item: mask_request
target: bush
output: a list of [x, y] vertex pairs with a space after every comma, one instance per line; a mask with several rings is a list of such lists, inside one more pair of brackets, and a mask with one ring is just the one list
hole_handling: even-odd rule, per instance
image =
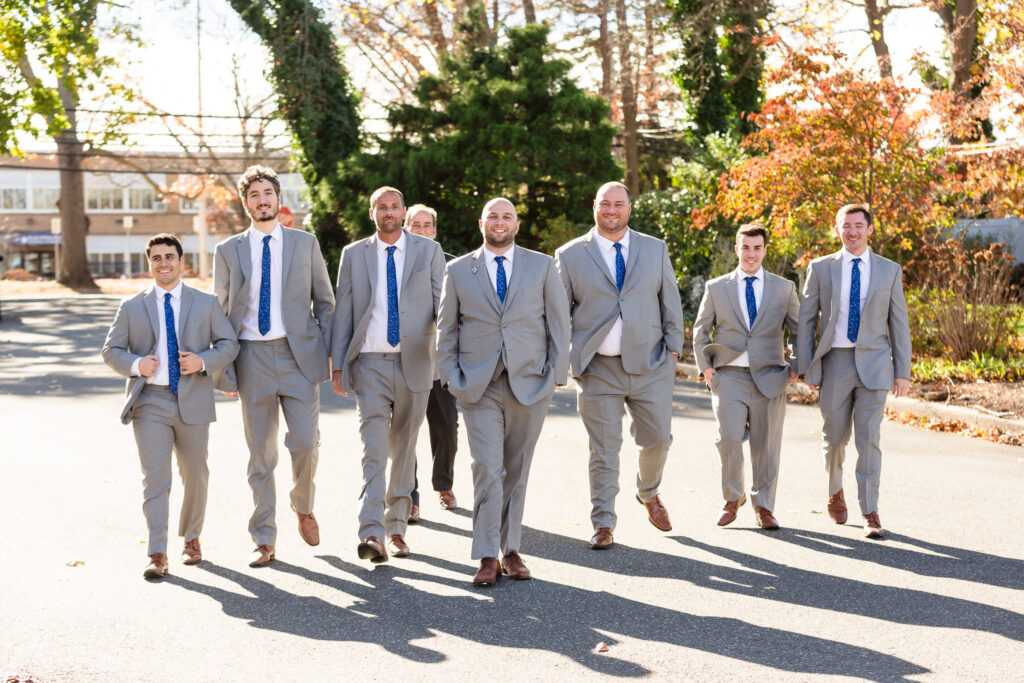
[[916, 382], [957, 381], [975, 381], [979, 380], [1016, 382], [1024, 378], [1024, 357], [1012, 356], [1005, 359], [991, 356], [974, 354], [970, 359], [954, 362], [940, 358], [925, 359], [914, 362], [912, 368], [912, 374]]

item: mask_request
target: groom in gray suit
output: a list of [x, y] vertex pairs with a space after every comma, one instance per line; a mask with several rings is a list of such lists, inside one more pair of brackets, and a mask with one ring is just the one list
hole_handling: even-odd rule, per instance
[[199, 538], [204, 521], [208, 482], [207, 456], [210, 423], [215, 420], [213, 375], [222, 372], [239, 351], [234, 332], [214, 297], [184, 285], [180, 279], [183, 249], [178, 237], [160, 233], [149, 240], [145, 251], [155, 283], [150, 289], [122, 301], [101, 352], [106, 364], [127, 378], [126, 397], [120, 417], [124, 424], [132, 423], [143, 473], [144, 499], [143, 509], [149, 531], [149, 563], [144, 572], [145, 579], [161, 578], [168, 572], [167, 545], [172, 450], [176, 453], [184, 494], [178, 533], [186, 539], [181, 558], [186, 565], [196, 564], [202, 560]]
[[616, 518], [614, 503], [619, 490], [619, 454], [622, 443], [622, 417], [627, 408], [631, 418], [631, 433], [638, 447], [637, 498], [646, 508], [650, 522], [664, 532], [673, 528], [658, 492], [671, 440], [672, 401], [676, 363], [684, 345], [683, 317], [677, 284], [665, 241], [628, 229], [632, 201], [624, 184], [610, 181], [599, 188], [594, 203], [595, 228], [558, 249], [555, 258], [568, 298], [572, 318], [571, 371], [578, 385], [578, 411], [590, 436], [590, 484], [592, 508], [591, 519], [595, 532], [589, 544], [594, 550], [611, 548]]
[[783, 329], [788, 330], [791, 347], [795, 349], [799, 304], [793, 282], [765, 271], [762, 265], [766, 250], [767, 232], [760, 224], [743, 225], [737, 232], [735, 248], [740, 264], [735, 271], [708, 282], [693, 328], [694, 352], [697, 366], [712, 393], [712, 405], [718, 428], [717, 446], [722, 464], [722, 486], [725, 503], [718, 525], [723, 527], [736, 519], [737, 509], [745, 503], [742, 444], [745, 432], [749, 433], [753, 485], [752, 496], [758, 527], [774, 531], [780, 527], [773, 514], [786, 404], [786, 387], [797, 378], [797, 363], [795, 355], [786, 361]]
[[239, 196], [253, 224], [247, 230], [216, 245], [214, 292], [238, 335], [241, 349], [233, 368], [229, 368], [223, 387], [228, 397], [241, 397], [244, 431], [249, 450], [248, 478], [255, 507], [248, 528], [256, 547], [248, 559], [251, 567], [265, 566], [274, 558], [277, 530], [275, 519], [276, 497], [274, 473], [277, 464], [279, 408], [288, 427], [284, 442], [291, 455], [292, 475], [291, 506], [297, 514], [300, 535], [310, 546], [319, 544], [319, 528], [312, 512], [314, 501], [314, 478], [318, 457], [319, 382], [330, 379], [328, 354], [334, 298], [326, 266], [316, 237], [303, 231], [285, 228], [276, 221], [280, 206], [280, 183], [273, 169], [252, 165], [238, 182]]
[[[371, 194], [369, 213], [376, 226], [375, 234], [344, 247], [339, 268], [332, 336], [333, 388], [340, 395], [356, 394], [363, 451], [358, 556], [376, 563], [387, 561], [389, 552], [398, 558], [411, 553], [404, 537], [411, 510], [416, 458], [415, 447], [417, 434], [424, 418], [433, 375], [435, 325], [443, 272], [443, 254], [438, 242], [404, 231], [405, 204], [401, 191], [385, 185]], [[390, 456], [391, 476], [385, 487], [385, 469]]]
[[450, 262], [446, 267], [437, 328], [437, 367], [441, 382], [461, 402], [471, 454], [474, 491], [472, 558], [482, 561], [472, 583], [483, 586], [494, 584], [501, 573], [516, 581], [532, 578], [519, 553], [527, 480], [534, 451], [555, 386], [567, 382], [569, 329], [565, 295], [551, 257], [513, 245], [519, 226], [516, 210], [509, 200], [495, 197], [484, 206], [480, 222], [485, 244], [480, 249]]
[[838, 525], [847, 522], [847, 511], [843, 491], [843, 463], [846, 445], [852, 430], [858, 454], [856, 473], [859, 506], [864, 519], [863, 532], [869, 538], [882, 538], [885, 533], [877, 513], [881, 463], [880, 428], [888, 389], [898, 396], [907, 395], [910, 386], [911, 348], [908, 314], [902, 286], [902, 268], [897, 264], [870, 251], [868, 241], [873, 229], [871, 212], [865, 205], [853, 204], [842, 207], [836, 215], [835, 231], [844, 246], [839, 252], [812, 261], [808, 268], [799, 316], [798, 351], [800, 370], [811, 388], [820, 387], [819, 405], [823, 418], [823, 452], [828, 480], [828, 514]]

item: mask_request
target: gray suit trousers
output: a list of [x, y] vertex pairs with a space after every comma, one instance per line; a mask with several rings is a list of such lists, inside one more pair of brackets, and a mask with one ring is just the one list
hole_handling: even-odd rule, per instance
[[143, 509], [149, 531], [148, 554], [167, 553], [169, 509], [169, 493], [172, 481], [171, 453], [173, 449], [177, 457], [179, 473], [184, 487], [184, 495], [179, 524], [179, 535], [190, 541], [200, 535], [203, 525], [207, 500], [209, 471], [207, 466], [209, 423], [187, 425], [181, 419], [176, 396], [165, 386], [146, 385], [131, 409], [132, 422], [143, 474], [144, 498]]
[[[367, 353], [359, 355], [353, 363], [352, 370], [363, 446], [362, 469], [363, 483], [359, 516], [359, 540], [374, 536], [383, 542], [385, 534], [405, 534], [412, 503], [411, 495], [414, 485], [417, 435], [425, 415], [429, 391], [411, 392], [402, 371], [400, 354]], [[385, 471], [390, 455], [391, 473], [385, 490]]]
[[883, 418], [887, 391], [867, 389], [861, 382], [855, 363], [854, 349], [831, 349], [822, 359], [822, 376], [819, 403], [823, 419], [823, 451], [830, 495], [834, 494], [843, 487], [843, 464], [846, 446], [852, 430], [858, 455], [856, 467], [858, 498], [862, 514], [877, 512], [881, 469], [880, 426]]
[[248, 480], [252, 490], [255, 509], [249, 523], [249, 531], [256, 544], [275, 545], [277, 532], [275, 520], [276, 496], [274, 473], [278, 459], [279, 405], [284, 414], [287, 430], [284, 441], [291, 455], [293, 486], [290, 496], [292, 509], [307, 515], [312, 512], [315, 492], [314, 477], [318, 460], [319, 432], [319, 386], [305, 377], [299, 368], [285, 338], [269, 341], [240, 340], [240, 353], [235, 362], [246, 439], [249, 449]]
[[541, 432], [550, 401], [541, 400], [527, 407], [518, 402], [512, 390], [506, 373], [502, 373], [490, 382], [479, 401], [469, 404], [461, 402], [472, 461], [471, 467], [474, 489], [472, 558], [499, 557], [499, 551], [503, 554], [520, 549], [522, 517], [524, 513], [527, 482], [536, 444]]
[[773, 398], [767, 398], [758, 390], [748, 369], [723, 366], [715, 372], [712, 382], [712, 405], [718, 428], [716, 443], [722, 463], [722, 487], [724, 500], [736, 501], [743, 495], [744, 487], [742, 442], [748, 427], [752, 476], [752, 502], [773, 512], [780, 461], [782, 430], [786, 406], [785, 390]]
[[578, 386], [578, 411], [589, 434], [590, 454], [589, 472], [592, 507], [591, 519], [595, 529], [605, 527], [614, 528], [617, 519], [614, 508], [615, 499], [619, 491], [619, 455], [622, 444], [622, 419], [627, 409], [630, 416], [630, 432], [638, 448], [636, 486], [641, 499], [648, 502], [658, 495], [668, 451], [672, 441], [671, 426], [675, 363], [671, 354], [665, 363], [647, 374], [632, 375], [625, 372], [620, 357], [594, 355], [582, 376], [576, 379]]

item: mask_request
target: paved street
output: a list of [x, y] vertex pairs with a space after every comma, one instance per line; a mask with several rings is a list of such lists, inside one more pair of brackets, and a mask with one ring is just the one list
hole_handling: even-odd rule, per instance
[[[784, 529], [776, 533], [758, 531], [749, 504], [730, 528], [716, 527], [721, 494], [709, 393], [682, 379], [676, 385], [674, 438], [662, 492], [675, 529], [657, 532], [633, 498], [632, 448], [624, 458], [615, 548], [591, 552], [586, 438], [571, 389], [557, 392], [534, 461], [526, 508], [523, 554], [536, 579], [479, 589], [470, 584], [471, 483], [465, 433], [461, 430], [455, 490], [461, 509], [442, 512], [429, 488], [429, 451], [425, 425], [419, 447], [424, 522], [407, 533], [413, 556], [375, 566], [356, 558], [360, 447], [354, 403], [322, 385], [321, 450], [316, 508], [322, 541], [315, 549], [301, 542], [287, 499], [290, 471], [284, 446], [278, 479], [278, 560], [270, 568], [250, 569], [245, 563], [251, 544], [246, 529], [251, 503], [239, 406], [220, 397], [211, 436], [209, 508], [202, 538], [205, 561], [193, 568], [180, 565], [175, 527], [182, 493], [178, 479], [172, 489], [171, 576], [154, 584], [140, 578], [146, 563], [139, 466], [131, 430], [118, 422], [122, 381], [104, 366], [98, 353], [118, 298], [5, 298], [0, 333], [0, 540], [0, 674], [29, 673], [43, 681], [277, 681], [473, 679], [550, 680], [647, 677], [656, 680], [814, 680], [827, 676], [874, 680], [1024, 680], [1024, 535], [1020, 527], [1020, 491], [1024, 482], [1024, 449], [884, 423], [881, 515], [892, 536], [881, 543], [863, 540], [856, 514], [841, 528], [827, 518], [817, 407], [788, 406], [776, 516]], [[847, 498], [856, 500], [851, 454], [846, 479]]]

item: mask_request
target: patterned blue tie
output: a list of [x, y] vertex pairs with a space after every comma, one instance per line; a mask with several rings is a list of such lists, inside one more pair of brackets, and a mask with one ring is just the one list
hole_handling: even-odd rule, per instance
[[757, 279], [756, 276], [749, 276], [745, 278], [746, 284], [745, 294], [750, 328], [752, 328], [756, 317], [757, 311], [756, 301], [753, 286], [754, 281]]
[[168, 367], [169, 375], [169, 388], [172, 393], [177, 394], [180, 375], [180, 367], [178, 359], [178, 343], [175, 328], [175, 319], [173, 309], [171, 305], [171, 293], [167, 292], [164, 299], [164, 313], [167, 342]]
[[615, 264], [616, 285], [618, 290], [621, 291], [624, 283], [625, 269], [624, 259], [622, 255], [622, 244], [617, 242], [613, 245], [616, 251]]
[[261, 271], [261, 279], [258, 314], [258, 328], [262, 336], [269, 332], [271, 326], [270, 319], [271, 275], [271, 260], [269, 242], [272, 236], [266, 235], [263, 239], [262, 264]]
[[387, 321], [387, 341], [393, 347], [397, 346], [400, 340], [399, 318], [396, 269], [394, 257], [395, 246], [386, 247], [387, 255], [386, 265], [388, 310]]
[[852, 262], [852, 267], [849, 304], [848, 327], [847, 333], [848, 339], [852, 342], [857, 342], [860, 318], [860, 274], [859, 267], [861, 260], [860, 258], [854, 258]]
[[496, 290], [499, 300], [503, 303], [505, 299], [507, 289], [506, 274], [503, 265], [504, 256], [495, 256], [494, 259], [497, 265], [496, 280]]

